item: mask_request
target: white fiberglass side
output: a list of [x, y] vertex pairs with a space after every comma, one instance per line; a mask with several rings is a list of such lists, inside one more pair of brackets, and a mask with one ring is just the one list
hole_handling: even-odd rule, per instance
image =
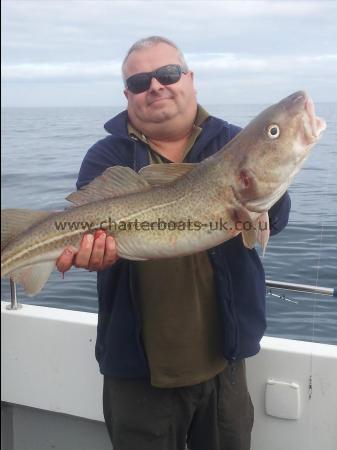
[[[20, 310], [6, 310], [6, 303], [2, 302], [2, 401], [11, 404], [24, 406], [57, 413], [61, 413], [85, 419], [102, 421], [102, 380], [94, 355], [97, 319], [97, 314], [26, 305]], [[249, 386], [255, 409], [255, 420], [253, 432], [252, 450], [315, 450], [319, 448], [326, 450], [336, 450], [337, 441], [337, 346], [266, 337], [262, 341], [262, 348], [258, 356], [247, 359], [247, 374]]]

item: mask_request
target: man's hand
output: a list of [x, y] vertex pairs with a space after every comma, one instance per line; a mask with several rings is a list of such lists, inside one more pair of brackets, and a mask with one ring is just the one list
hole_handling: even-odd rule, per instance
[[91, 271], [98, 271], [106, 269], [116, 262], [118, 258], [115, 240], [112, 236], [107, 236], [105, 232], [101, 230], [97, 230], [94, 237], [92, 234], [86, 234], [82, 240], [78, 251], [73, 247], [67, 247], [56, 262], [56, 266], [59, 271], [63, 273], [69, 270], [74, 265], [75, 267], [87, 269]]

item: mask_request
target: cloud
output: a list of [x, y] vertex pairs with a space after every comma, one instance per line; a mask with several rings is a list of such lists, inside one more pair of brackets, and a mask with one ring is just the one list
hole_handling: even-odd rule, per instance
[[115, 93], [123, 90], [120, 70], [121, 62], [127, 50], [137, 39], [154, 34], [165, 36], [175, 41], [185, 53], [188, 62], [195, 75], [197, 85], [206, 102], [220, 101], [224, 84], [227, 90], [222, 98], [226, 101], [254, 101], [266, 93], [266, 101], [275, 91], [289, 92], [294, 88], [307, 86], [310, 92], [313, 88], [318, 99], [337, 99], [335, 83], [337, 77], [336, 56], [336, 40], [337, 2], [325, 1], [192, 1], [151, 1], [51, 0], [45, 1], [14, 0], [2, 2], [2, 61], [3, 101], [8, 105], [60, 105], [62, 101], [71, 104], [116, 104], [124, 99]]
[[[296, 73], [311, 74], [319, 72], [322, 74], [337, 73], [337, 54], [307, 55], [294, 55], [262, 57], [229, 53], [209, 53], [205, 54], [186, 54], [186, 58], [189, 63], [190, 68], [202, 77], [211, 74], [213, 78], [240, 72], [245, 75], [254, 73], [258, 74]], [[52, 82], [59, 81], [75, 80], [120, 79], [121, 75], [121, 61], [94, 61], [87, 62], [42, 63], [4, 64], [2, 68], [2, 76], [4, 81], [48, 81]]]
[[3, 65], [1, 73], [4, 81], [56, 81], [89, 79], [121, 77], [121, 62], [107, 62], [97, 62], [87, 63], [79, 62], [67, 63], [33, 63], [13, 64]]
[[108, 54], [114, 58], [119, 58], [136, 39], [153, 34], [159, 34], [173, 38], [186, 52], [198, 48], [202, 52], [212, 49], [216, 51], [226, 49], [238, 52], [238, 47], [249, 51], [257, 46], [262, 53], [270, 50], [279, 52], [293, 45], [293, 37], [296, 32], [296, 48], [308, 46], [308, 39], [314, 52], [320, 39], [317, 35], [317, 28], [322, 37], [334, 30], [337, 6], [334, 2], [316, 1], [207, 1], [98, 1], [30, 1], [5, 1], [2, 8], [2, 27], [4, 54], [3, 58], [7, 62], [27, 62], [51, 59], [60, 61], [64, 60], [73, 61], [75, 53], [80, 60], [93, 59], [91, 54], [96, 54], [96, 59], [101, 60]]
[[231, 73], [239, 71], [244, 74], [247, 73], [272, 73], [302, 71], [311, 71], [319, 70], [322, 74], [326, 70], [337, 73], [337, 54], [307, 55], [288, 55], [263, 57], [244, 55], [246, 56], [230, 53], [216, 54], [202, 55], [198, 54], [186, 55], [190, 66], [201, 74], [209, 72]]

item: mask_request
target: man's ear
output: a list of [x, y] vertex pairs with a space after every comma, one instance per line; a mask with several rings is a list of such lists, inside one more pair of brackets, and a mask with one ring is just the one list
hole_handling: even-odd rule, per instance
[[191, 77], [191, 81], [192, 81], [195, 94], [197, 94], [197, 91], [194, 85], [194, 72], [190, 71], [189, 72], [189, 73]]
[[127, 89], [126, 88], [123, 92], [126, 98], [127, 100], [128, 98], [128, 96], [129, 94]]

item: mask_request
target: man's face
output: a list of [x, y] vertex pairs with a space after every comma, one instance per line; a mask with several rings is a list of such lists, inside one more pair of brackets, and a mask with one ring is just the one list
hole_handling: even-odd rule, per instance
[[[193, 83], [193, 73], [189, 72], [186, 74], [182, 74], [181, 78], [177, 83], [165, 86], [160, 84], [154, 77], [148, 90], [139, 94], [134, 94], [127, 89], [124, 92], [128, 102], [128, 111], [131, 122], [142, 132], [142, 124], [146, 128], [152, 124], [159, 124], [176, 117], [181, 117], [183, 121], [185, 112], [191, 107], [191, 104], [196, 104], [196, 95]], [[126, 70], [126, 78], [138, 73], [154, 71], [160, 67], [170, 64], [177, 64], [181, 65], [176, 49], [164, 43], [160, 43], [151, 47], [132, 52], [127, 61]]]

